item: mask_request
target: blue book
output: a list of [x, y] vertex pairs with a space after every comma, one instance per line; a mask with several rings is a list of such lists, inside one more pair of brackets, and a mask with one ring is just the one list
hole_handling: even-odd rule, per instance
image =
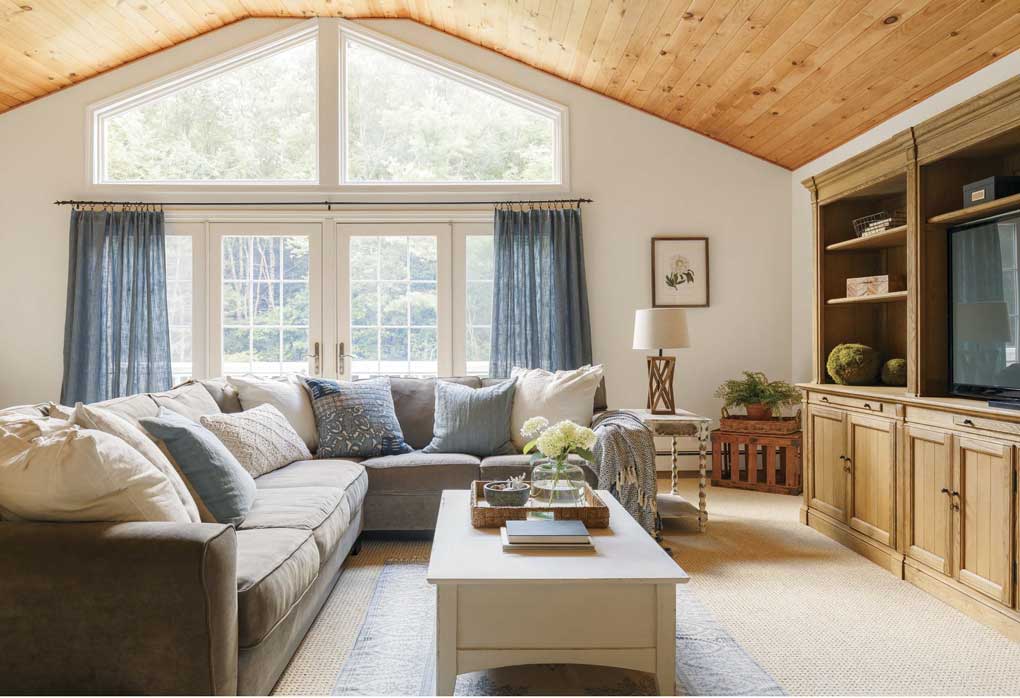
[[550, 521], [532, 520], [511, 520], [506, 523], [507, 540], [512, 544], [522, 543], [560, 544], [581, 544], [590, 543], [588, 532], [584, 524], [577, 520], [554, 520]]

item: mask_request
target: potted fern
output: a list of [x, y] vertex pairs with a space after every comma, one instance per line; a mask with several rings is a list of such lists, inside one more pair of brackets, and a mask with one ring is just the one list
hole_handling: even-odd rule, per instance
[[800, 392], [792, 385], [783, 381], [770, 381], [763, 372], [743, 371], [743, 379], [733, 379], [725, 381], [716, 391], [715, 396], [724, 400], [724, 413], [729, 407], [741, 406], [745, 408], [748, 416], [753, 419], [768, 419], [774, 416], [775, 412], [783, 407], [795, 404], [800, 401]]

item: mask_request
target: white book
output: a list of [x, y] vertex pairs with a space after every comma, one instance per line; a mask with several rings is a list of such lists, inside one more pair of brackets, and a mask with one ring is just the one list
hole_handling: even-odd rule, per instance
[[511, 543], [508, 538], [506, 527], [501, 527], [500, 532], [502, 544], [503, 552], [533, 551], [594, 551], [595, 549], [590, 537], [587, 538], [587, 542], [567, 543]]

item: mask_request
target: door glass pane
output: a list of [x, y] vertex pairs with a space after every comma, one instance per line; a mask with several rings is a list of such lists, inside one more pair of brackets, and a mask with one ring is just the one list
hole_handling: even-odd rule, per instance
[[490, 344], [492, 313], [493, 271], [493, 237], [489, 235], [467, 235], [466, 240], [465, 356], [467, 373], [471, 375], [487, 375], [489, 370]]
[[350, 312], [351, 364], [354, 377], [377, 375], [433, 376], [438, 374], [438, 271], [438, 243], [434, 236], [354, 236], [350, 238], [349, 264], [350, 268]]
[[222, 258], [221, 269], [222, 369], [224, 374], [253, 373], [259, 375], [273, 376], [307, 372], [311, 310], [311, 292], [309, 278], [309, 238], [305, 236], [224, 236], [221, 244]]
[[172, 374], [174, 385], [192, 377], [193, 338], [192, 329], [193, 292], [192, 277], [192, 237], [187, 235], [167, 235], [165, 244], [166, 255], [167, 295], [170, 332]]

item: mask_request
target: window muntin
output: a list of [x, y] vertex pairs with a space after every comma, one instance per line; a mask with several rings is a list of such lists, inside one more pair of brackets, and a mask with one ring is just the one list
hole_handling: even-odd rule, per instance
[[493, 289], [493, 235], [472, 235], [465, 236], [465, 361], [467, 375], [488, 375], [490, 351]]
[[253, 235], [226, 235], [221, 238], [220, 288], [221, 292], [221, 366], [223, 375], [251, 373], [257, 375], [275, 376], [307, 372], [311, 323], [310, 238], [302, 235], [259, 236]]
[[561, 184], [558, 141], [560, 112], [499, 91], [446, 68], [343, 33], [342, 91], [344, 132], [341, 148], [341, 169], [344, 183], [367, 184]]
[[439, 293], [439, 249], [437, 237], [429, 235], [352, 235], [349, 240], [348, 268], [349, 272], [349, 331], [352, 375], [357, 376], [380, 375], [436, 376], [439, 371], [439, 328], [438, 315]]
[[97, 113], [97, 179], [102, 183], [234, 183], [277, 182], [314, 183], [318, 180], [317, 93], [316, 41], [314, 36], [254, 58], [233, 60], [226, 68], [144, 100], [122, 107], [115, 105]]
[[193, 265], [193, 238], [188, 235], [167, 235], [165, 245], [167, 288], [167, 300], [170, 334], [172, 375], [174, 385], [193, 377], [194, 336], [193, 331], [193, 303], [194, 287], [192, 275]]

